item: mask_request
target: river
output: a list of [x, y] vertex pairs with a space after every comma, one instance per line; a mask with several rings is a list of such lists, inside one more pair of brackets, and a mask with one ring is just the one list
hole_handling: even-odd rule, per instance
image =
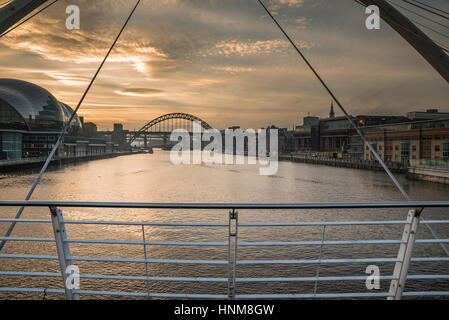
[[[44, 176], [31, 200], [163, 202], [263, 202], [280, 203], [291, 202], [389, 201], [404, 200], [385, 173], [300, 163], [280, 162], [277, 174], [270, 176], [261, 176], [257, 165], [172, 165], [168, 152], [156, 150], [154, 154], [140, 154], [51, 168]], [[73, 209], [63, 209], [64, 219], [77, 220], [211, 222], [228, 222], [228, 213], [225, 209], [214, 212], [205, 210]], [[239, 222], [258, 221], [324, 221], [367, 220], [405, 220], [407, 209], [382, 210], [355, 209], [351, 210], [273, 210], [239, 211]], [[239, 241], [321, 241], [323, 227], [261, 227], [263, 228], [239, 228]], [[228, 228], [202, 228], [146, 227], [146, 241], [228, 241]], [[269, 259], [320, 259], [320, 246], [296, 247], [241, 247], [238, 252], [238, 260]], [[403, 226], [388, 226], [326, 227], [325, 240], [380, 239], [401, 239]], [[67, 225], [69, 238], [142, 240], [141, 226], [126, 227], [90, 225]], [[237, 277], [316, 277], [318, 264], [285, 265], [240, 265], [237, 270]], [[156, 259], [227, 259], [227, 247], [177, 247], [147, 246], [148, 257]], [[396, 257], [398, 245], [356, 245], [334, 246], [323, 246], [322, 259], [351, 258]], [[182, 265], [150, 264], [149, 276], [227, 277], [227, 267], [222, 265]], [[143, 246], [134, 245], [112, 245], [70, 244], [72, 256], [86, 256], [144, 258]], [[23, 200], [36, 177], [36, 172], [27, 171], [0, 176], [0, 200]], [[255, 283], [237, 283], [237, 294], [266, 293], [314, 293], [314, 282], [271, 282], [267, 284]], [[398, 174], [398, 179], [413, 200], [449, 200], [449, 186], [419, 181], [411, 181]], [[149, 285], [152, 292], [177, 292], [226, 294], [227, 283], [209, 284], [151, 281]], [[145, 276], [145, 264], [78, 262], [80, 272], [86, 274], [113, 274]], [[81, 289], [88, 290], [132, 291], [147, 292], [146, 281], [126, 281], [81, 279]], [[0, 259], [0, 270], [59, 272], [57, 261]], [[0, 276], [0, 287], [63, 287], [60, 278], [41, 278]], [[10, 242], [5, 247], [2, 253], [56, 255], [54, 243]], [[363, 280], [338, 282], [327, 281], [318, 283], [317, 292], [369, 292]], [[366, 264], [331, 264], [319, 266], [320, 276], [349, 275], [365, 276]], [[30, 224], [20, 223], [14, 231], [13, 236], [53, 237], [51, 224]], [[448, 262], [412, 263], [410, 274], [440, 273], [449, 274]], [[416, 280], [408, 282], [407, 290], [449, 290], [449, 280], [428, 281]], [[438, 244], [418, 244], [414, 256], [445, 256]], [[26, 208], [21, 218], [49, 219], [49, 210], [44, 208]], [[426, 209], [423, 216], [427, 219], [447, 219], [447, 213], [440, 209]], [[20, 294], [3, 293], [0, 298], [42, 298], [40, 294]], [[378, 263], [381, 275], [391, 276], [393, 263]], [[0, 218], [12, 218], [18, 208], [1, 208]], [[439, 225], [434, 227], [441, 237], [449, 237], [449, 225]], [[421, 226], [418, 235], [422, 238], [432, 238], [425, 226]], [[388, 291], [389, 280], [381, 280], [381, 291]], [[0, 229], [3, 235], [8, 225], [1, 222]], [[63, 297], [49, 294], [46, 298], [55, 299]]]

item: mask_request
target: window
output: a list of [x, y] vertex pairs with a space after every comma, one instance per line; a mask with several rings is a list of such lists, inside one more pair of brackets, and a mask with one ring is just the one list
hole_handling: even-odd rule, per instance
[[443, 159], [449, 159], [449, 143], [444, 143], [443, 146]]
[[413, 151], [416, 151], [417, 147], [416, 149], [416, 145], [413, 145], [412, 148]]
[[410, 156], [410, 143], [408, 142], [404, 142], [406, 143], [401, 143], [401, 159], [404, 161], [408, 160]]
[[435, 151], [440, 151], [440, 145], [435, 145]]
[[398, 145], [395, 145], [395, 150], [398, 151], [399, 149]]
[[441, 138], [441, 137], [438, 133], [436, 136], [435, 134], [435, 139], [438, 140], [442, 139]]

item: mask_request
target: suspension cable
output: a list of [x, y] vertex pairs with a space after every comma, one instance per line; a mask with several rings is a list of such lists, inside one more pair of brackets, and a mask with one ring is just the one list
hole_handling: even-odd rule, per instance
[[57, 2], [59, 1], [57, 0], [54, 1], [41, 9], [35, 13], [18, 24], [6, 31], [2, 34], [0, 35], [0, 39], [2, 38], [25, 23], [30, 20], [34, 17], [47, 9]]
[[[39, 174], [26, 197], [25, 200], [28, 201], [31, 197], [35, 189], [39, 183], [42, 177], [60, 145], [63, 138], [71, 123], [80, 107], [101, 70], [117, 42], [137, 8], [141, 0], [138, 0], [122, 27], [97, 70], [81, 98], [77, 106], [73, 112], [69, 120], [65, 124], [63, 130], [60, 134], [57, 141], [54, 146]], [[9, 237], [15, 226], [17, 221], [14, 221], [10, 226], [6, 233], [4, 237], [6, 238]], [[25, 207], [21, 207], [17, 213], [14, 219], [19, 219]], [[0, 244], [0, 251], [2, 250], [7, 240], [5, 239]]]
[[449, 15], [449, 12], [443, 10], [422, 2], [417, 0], [412, 0], [415, 2], [432, 9], [438, 11], [447, 15]]
[[404, 2], [416, 7], [433, 14], [443, 18], [449, 20], [449, 17], [439, 13], [431, 10], [427, 8], [417, 4], [409, 1], [407, 0], [401, 0]]
[[[383, 168], [398, 189], [406, 199], [407, 201], [411, 201], [411, 199], [407, 193], [403, 188], [399, 182], [389, 169], [385, 163], [373, 147], [366, 139], [364, 135], [342, 105], [333, 92], [327, 85], [302, 52], [289, 36], [271, 13], [263, 3], [262, 0], [257, 0], [281, 31], [291, 44], [326, 90], [334, 101], [336, 102], [338, 106], [352, 126], [356, 131], [361, 138], [364, 143], [369, 149]], [[426, 223], [426, 225], [435, 237], [436, 239], [440, 239], [436, 233], [430, 225]], [[449, 251], [444, 243], [440, 242], [440, 244], [447, 254], [449, 255]]]
[[413, 14], [433, 23], [438, 24], [438, 25], [447, 29], [449, 29], [449, 26], [447, 26], [435, 20], [423, 15], [418, 13], [415, 11], [398, 4], [397, 3], [390, 0], [388, 1], [395, 6], [396, 6]]

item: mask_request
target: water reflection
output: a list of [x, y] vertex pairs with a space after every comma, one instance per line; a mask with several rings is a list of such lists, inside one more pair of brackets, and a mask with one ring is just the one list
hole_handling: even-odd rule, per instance
[[[136, 155], [96, 161], [52, 169], [45, 175], [33, 196], [33, 200], [132, 201], [141, 202], [277, 202], [386, 201], [403, 200], [385, 173], [285, 162], [281, 162], [276, 176], [260, 176], [257, 166], [239, 165], [205, 166], [171, 165], [167, 152], [158, 151], [151, 155]], [[66, 219], [85, 220], [199, 222], [228, 222], [228, 213], [225, 209], [214, 212], [200, 210], [130, 210], [82, 208], [67, 209], [63, 211]], [[405, 220], [407, 211], [401, 210], [303, 210], [299, 211], [277, 210], [239, 211], [240, 221], [332, 221], [357, 220]], [[283, 228], [240, 228], [239, 241], [321, 241], [322, 231], [321, 227]], [[227, 241], [227, 228], [202, 228], [146, 227], [146, 239], [152, 241]], [[116, 239], [142, 241], [141, 226], [130, 226], [68, 225], [67, 230], [70, 238]], [[360, 226], [356, 227], [329, 227], [326, 231], [326, 240], [373, 239], [401, 239], [402, 226]], [[239, 250], [239, 259], [319, 259], [319, 246], [299, 247], [270, 247], [264, 248], [244, 247]], [[155, 259], [227, 259], [227, 247], [204, 247], [200, 248], [148, 246], [148, 256]], [[239, 266], [238, 277], [274, 277], [278, 276], [315, 277], [317, 264], [300, 265], [273, 265]], [[352, 246], [325, 246], [323, 252], [323, 259], [342, 258], [396, 257], [397, 245]], [[227, 267], [222, 265], [212, 266], [151, 264], [150, 271], [151, 276], [227, 277]], [[104, 245], [72, 244], [72, 256], [86, 256], [144, 258], [143, 245]], [[32, 171], [0, 177], [0, 199], [7, 200], [24, 198], [36, 175]], [[413, 200], [449, 200], [449, 186], [407, 180], [403, 175], [399, 179]], [[312, 293], [313, 283], [272, 283], [266, 284], [243, 283], [238, 285], [238, 293]], [[145, 275], [145, 266], [141, 264], [78, 262], [81, 273], [102, 274]], [[151, 282], [153, 292], [226, 293], [226, 284], [167, 283]], [[114, 281], [81, 279], [82, 289], [126, 290], [146, 292], [146, 283], [142, 281]], [[1, 259], [0, 270], [58, 272], [57, 262], [38, 259], [32, 263], [19, 260]], [[9, 242], [2, 253], [56, 255], [54, 244], [41, 244]], [[38, 279], [1, 276], [0, 286], [53, 287], [62, 285], [58, 278]], [[366, 264], [338, 265], [320, 266], [320, 275], [365, 275]], [[18, 224], [13, 236], [53, 237], [51, 225], [39, 224]], [[319, 284], [318, 292], [367, 291], [363, 281], [342, 283], [324, 282]], [[410, 272], [416, 274], [437, 271], [442, 274], [449, 274], [447, 263], [413, 264]], [[431, 282], [408, 282], [411, 289], [449, 290], [449, 282], [445, 280]], [[415, 256], [444, 256], [438, 245], [416, 245]], [[48, 208], [27, 208], [21, 218], [49, 218]], [[447, 213], [437, 209], [426, 209], [426, 219], [447, 219]], [[10, 218], [15, 214], [16, 208], [1, 209], [0, 218]], [[379, 264], [382, 275], [392, 275], [392, 264]], [[449, 237], [448, 226], [437, 226], [436, 230], [443, 237]], [[419, 229], [419, 237], [432, 237], [424, 226]], [[390, 282], [381, 280], [381, 288], [386, 291]], [[0, 231], [4, 233], [8, 225], [0, 223]], [[0, 298], [11, 298], [19, 295], [2, 294]], [[40, 296], [26, 295], [35, 298]]]

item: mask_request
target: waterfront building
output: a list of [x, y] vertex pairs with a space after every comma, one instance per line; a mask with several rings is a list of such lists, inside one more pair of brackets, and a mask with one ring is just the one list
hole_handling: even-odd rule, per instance
[[[12, 79], [0, 79], [0, 160], [15, 160], [23, 158], [46, 157], [54, 146], [64, 126], [73, 114], [73, 110], [66, 104], [59, 101], [46, 89], [28, 82]], [[68, 130], [67, 135], [57, 152], [57, 156], [76, 154], [81, 155], [98, 154], [111, 149], [107, 142], [88, 138], [82, 138], [89, 144], [86, 149], [72, 140], [81, 134], [83, 129], [82, 121], [75, 115]]]
[[[331, 103], [329, 118], [307, 117], [304, 118], [303, 125], [296, 126], [295, 131], [295, 150], [299, 152], [308, 152], [319, 153], [325, 156], [334, 157], [336, 153], [341, 156], [348, 156], [354, 158], [363, 158], [363, 144], [361, 138], [357, 136], [357, 133], [345, 116], [335, 116], [333, 103]], [[357, 116], [350, 116], [352, 121], [360, 128], [368, 126], [392, 123], [398, 123], [410, 121], [407, 117], [399, 116], [381, 116], [359, 115]]]
[[[363, 131], [367, 139], [385, 162], [401, 162], [406, 163], [411, 160], [429, 159], [430, 160], [449, 160], [449, 117], [448, 119], [438, 120], [415, 121], [404, 123], [382, 125], [366, 127]], [[373, 159], [373, 155], [365, 145], [363, 159]]]

